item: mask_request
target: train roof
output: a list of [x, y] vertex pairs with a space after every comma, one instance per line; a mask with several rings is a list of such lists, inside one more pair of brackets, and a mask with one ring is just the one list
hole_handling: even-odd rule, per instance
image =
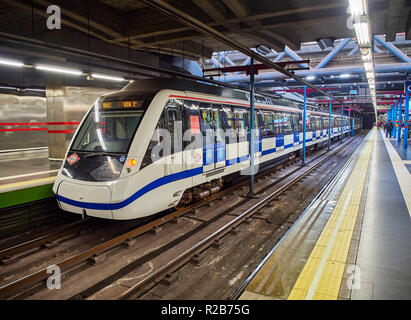
[[[243, 100], [249, 102], [249, 92], [245, 90], [232, 89], [208, 83], [197, 81], [175, 78], [155, 78], [151, 79], [135, 80], [127, 85], [120, 91], [106, 94], [102, 98], [103, 100], [122, 99], [130, 99], [138, 95], [145, 95], [150, 94], [154, 95], [161, 90], [166, 89], [182, 91], [187, 91], [205, 94], [234, 99]], [[255, 102], [264, 104], [289, 107], [299, 109], [301, 109], [301, 104], [293, 100], [284, 98], [279, 98], [261, 94], [255, 94]], [[327, 112], [323, 110], [307, 110], [310, 112]], [[340, 116], [334, 112], [333, 112], [333, 116]]]
[[[243, 91], [224, 87], [203, 82], [182, 79], [174, 78], [157, 78], [153, 79], [135, 80], [122, 89], [121, 91], [108, 94], [104, 97], [111, 99], [128, 97], [134, 94], [155, 94], [161, 90], [166, 89], [182, 91], [188, 91], [234, 99], [249, 101], [249, 92], [245, 90]], [[271, 97], [267, 95], [255, 94], [255, 101], [258, 103], [263, 103], [298, 108], [298, 104], [294, 101], [280, 98]]]

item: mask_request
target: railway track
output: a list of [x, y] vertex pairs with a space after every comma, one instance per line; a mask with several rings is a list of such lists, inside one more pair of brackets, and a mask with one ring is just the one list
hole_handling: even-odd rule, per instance
[[[116, 298], [123, 299], [136, 297], [147, 287], [151, 287], [170, 275], [172, 271], [177, 269], [189, 261], [199, 253], [214, 243], [218, 239], [235, 229], [239, 225], [245, 221], [268, 203], [311, 173], [340, 151], [348, 147], [352, 138], [340, 146], [334, 147], [330, 153], [318, 156], [312, 160], [304, 168], [296, 168], [274, 181], [262, 185], [257, 194], [262, 199], [255, 199], [243, 198], [232, 207], [221, 212], [209, 220], [204, 222], [189, 232], [144, 255], [126, 265], [117, 272], [95, 283], [71, 297], [73, 299], [86, 299], [142, 266], [149, 261], [158, 257], [202, 231], [206, 230], [210, 226], [248, 203], [253, 203], [250, 207], [246, 209], [203, 239], [181, 253], [124, 292], [118, 294]], [[189, 214], [195, 219], [196, 214], [201, 207], [207, 206], [211, 207], [213, 202], [219, 200], [224, 200], [228, 194], [232, 194], [242, 187], [245, 194], [247, 181], [245, 181], [188, 207], [183, 208], [138, 227], [73, 256], [61, 261], [55, 264], [68, 275], [68, 271], [86, 262], [98, 263], [99, 259], [104, 260], [105, 255], [109, 255], [110, 251], [121, 246], [130, 247], [135, 246], [139, 237], [151, 231], [155, 233], [162, 226]], [[45, 285], [41, 283], [51, 275], [47, 273], [47, 267], [10, 283], [0, 288], [0, 298], [25, 298]], [[256, 176], [257, 181], [272, 176], [273, 171], [278, 171], [279, 167]], [[28, 287], [31, 290], [25, 291]]]

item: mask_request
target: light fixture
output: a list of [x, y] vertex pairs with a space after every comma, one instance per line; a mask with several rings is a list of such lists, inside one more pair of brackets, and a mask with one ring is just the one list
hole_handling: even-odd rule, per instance
[[272, 49], [266, 45], [262, 44], [258, 45], [255, 48], [257, 51], [259, 53], [264, 56], [265, 56], [272, 52]]
[[365, 14], [365, 10], [366, 6], [364, 2], [366, 1], [362, 0], [349, 0], [351, 14], [354, 16], [361, 15]]
[[340, 78], [348, 78], [352, 76], [349, 74], [342, 74], [341, 73]]
[[369, 27], [368, 22], [364, 21], [361, 22], [355, 23], [354, 22], [355, 31], [356, 29], [357, 41], [359, 46], [365, 46], [369, 47], [371, 44], [370, 38]]
[[317, 77], [313, 76], [308, 76], [307, 75], [306, 80], [313, 80]]
[[121, 81], [125, 81], [125, 79], [120, 77], [116, 77], [104, 75], [98, 74], [94, 74], [90, 75], [94, 78], [99, 79], [109, 80], [123, 82]]
[[16, 67], [23, 67], [24, 65], [24, 63], [18, 61], [6, 59], [1, 58], [0, 60], [0, 64], [2, 65]]
[[36, 65], [35, 68], [39, 70], [66, 74], [75, 75], [82, 75], [82, 71], [78, 70], [64, 68], [51, 66], [41, 65]]

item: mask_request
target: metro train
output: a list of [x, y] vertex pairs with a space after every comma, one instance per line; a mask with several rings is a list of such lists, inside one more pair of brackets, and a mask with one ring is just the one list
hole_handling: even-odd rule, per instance
[[[101, 96], [85, 115], [74, 135], [53, 187], [60, 208], [69, 212], [101, 218], [123, 220], [144, 217], [206, 197], [219, 191], [225, 184], [232, 183], [241, 175], [247, 175], [250, 168], [250, 92], [231, 89], [193, 81], [172, 79], [135, 80], [120, 91]], [[302, 148], [303, 130], [302, 111], [296, 101], [255, 94], [255, 163], [261, 168], [281, 159], [297, 157]], [[306, 137], [306, 148], [313, 148], [328, 143], [329, 116], [326, 112], [307, 110]], [[348, 134], [350, 127], [347, 116], [341, 119], [341, 115], [332, 114], [331, 128], [331, 139], [339, 139], [341, 134]], [[359, 119], [354, 119], [354, 130], [359, 128]]]

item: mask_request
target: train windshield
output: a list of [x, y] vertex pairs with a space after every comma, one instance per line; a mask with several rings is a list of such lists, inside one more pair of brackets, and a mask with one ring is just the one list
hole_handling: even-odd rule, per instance
[[144, 113], [142, 106], [143, 102], [139, 100], [132, 100], [130, 101], [113, 101], [97, 103], [88, 115], [77, 134], [72, 146], [72, 151], [83, 152], [89, 152], [101, 154], [109, 153], [119, 154], [123, 154], [127, 153], [135, 133]]

